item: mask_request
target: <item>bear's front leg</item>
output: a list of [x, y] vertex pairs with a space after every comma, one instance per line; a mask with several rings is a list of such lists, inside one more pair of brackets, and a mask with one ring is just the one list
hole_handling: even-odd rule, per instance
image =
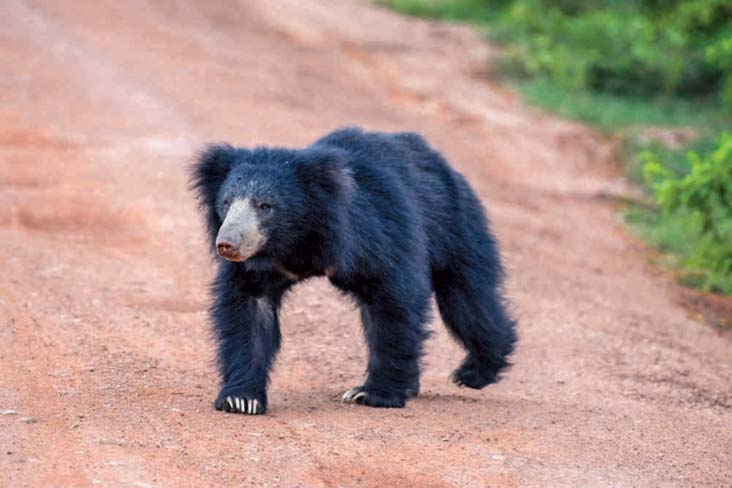
[[425, 329], [429, 307], [428, 294], [413, 296], [411, 301], [392, 299], [388, 299], [374, 303], [361, 305], [361, 315], [366, 338], [369, 348], [368, 375], [365, 383], [346, 392], [341, 399], [345, 402], [353, 402], [374, 407], [393, 408], [403, 407], [407, 399], [417, 395], [419, 391], [420, 360], [423, 342], [428, 334]]
[[213, 327], [218, 344], [218, 364], [223, 386], [214, 403], [215, 409], [229, 412], [247, 414], [265, 414], [267, 407], [267, 397], [266, 390], [269, 372], [281, 342], [281, 337], [277, 313], [281, 295], [270, 293], [255, 297], [247, 293], [240, 283], [225, 278], [226, 273], [221, 273], [214, 288], [215, 301], [212, 310]]

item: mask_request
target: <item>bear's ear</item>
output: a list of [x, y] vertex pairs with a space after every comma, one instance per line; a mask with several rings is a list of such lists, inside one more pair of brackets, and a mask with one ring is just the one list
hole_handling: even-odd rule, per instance
[[216, 209], [218, 193], [220, 189], [236, 160], [237, 150], [228, 144], [213, 144], [207, 146], [201, 151], [190, 169], [190, 187], [196, 195], [200, 206], [205, 215], [207, 229], [211, 243], [215, 241], [216, 235], [221, 224], [221, 220]]
[[339, 197], [347, 197], [350, 193], [354, 184], [352, 176], [346, 164], [347, 154], [343, 150], [327, 147], [310, 147], [301, 151], [295, 163], [295, 173], [305, 188], [314, 196]]

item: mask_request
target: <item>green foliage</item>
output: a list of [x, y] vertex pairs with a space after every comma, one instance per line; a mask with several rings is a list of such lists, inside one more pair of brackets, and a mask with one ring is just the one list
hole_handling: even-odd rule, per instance
[[684, 145], [683, 149], [673, 149], [658, 143], [639, 140], [638, 135], [632, 135], [624, 139], [621, 148], [620, 158], [625, 168], [626, 175], [634, 182], [641, 185], [645, 184], [644, 171], [644, 165], [647, 153], [652, 153], [665, 169], [678, 176], [684, 176], [689, 172], [690, 164], [687, 156], [689, 152], [704, 154], [711, 152], [717, 145], [717, 135], [713, 136], [702, 135]]
[[698, 127], [702, 132], [708, 127], [712, 133], [729, 122], [728, 115], [719, 109], [718, 105], [704, 99], [692, 100], [677, 98], [658, 98], [646, 99], [638, 97], [631, 97], [608, 93], [595, 93], [588, 91], [569, 91], [547, 80], [531, 80], [518, 82], [518, 88], [524, 99], [530, 103], [544, 108], [568, 118], [579, 120], [590, 124], [606, 132], [614, 131], [625, 127], [650, 126]]
[[732, 2], [728, 0], [587, 0], [384, 0], [387, 4], [404, 13], [448, 20], [461, 20], [485, 25], [490, 37], [497, 41], [508, 44], [501, 66], [511, 72], [536, 80], [548, 80], [553, 84], [568, 91], [587, 91], [635, 97], [708, 97], [719, 94], [728, 108], [732, 112]]
[[728, 27], [724, 32], [719, 35], [715, 41], [707, 46], [705, 53], [707, 61], [713, 64], [722, 72], [726, 73], [726, 77], [723, 82], [722, 89], [722, 98], [725, 106], [732, 107], [732, 27]]
[[[732, 294], [732, 133], [724, 133], [717, 148], [705, 156], [692, 152], [688, 154], [689, 170], [685, 175], [679, 175], [669, 170], [654, 152], [647, 152], [643, 155], [645, 179], [661, 212], [656, 227], [666, 233], [671, 229], [678, 235], [662, 236], [657, 243], [681, 254], [681, 263], [696, 283], [708, 290]], [[667, 244], [676, 241], [684, 242], [683, 246]]]
[[496, 21], [500, 12], [512, 2], [512, 0], [439, 0], [435, 1], [425, 0], [379, 0], [379, 2], [386, 5], [403, 14], [432, 19], [436, 19], [448, 21], [457, 21], [480, 24]]

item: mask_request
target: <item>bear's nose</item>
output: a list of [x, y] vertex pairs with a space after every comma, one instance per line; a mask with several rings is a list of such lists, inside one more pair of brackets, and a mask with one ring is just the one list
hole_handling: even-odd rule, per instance
[[217, 245], [218, 254], [222, 256], [230, 256], [236, 254], [236, 252], [235, 247], [231, 244], [227, 242], [218, 242]]

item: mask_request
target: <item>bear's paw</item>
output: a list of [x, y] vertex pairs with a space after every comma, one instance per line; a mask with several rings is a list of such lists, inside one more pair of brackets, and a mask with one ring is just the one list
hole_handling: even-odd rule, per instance
[[342, 403], [354, 403], [379, 408], [402, 408], [405, 404], [405, 394], [387, 394], [380, 392], [371, 391], [363, 386], [357, 386], [344, 393], [341, 399]]
[[458, 369], [454, 371], [451, 377], [453, 382], [460, 387], [466, 387], [474, 389], [481, 389], [490, 384], [495, 383], [500, 380], [499, 371], [501, 369], [488, 365], [482, 364], [475, 360], [469, 357]]
[[237, 413], [249, 415], [260, 415], [266, 413], [266, 403], [262, 400], [248, 395], [226, 394], [222, 392], [213, 404], [216, 410], [232, 413]]

